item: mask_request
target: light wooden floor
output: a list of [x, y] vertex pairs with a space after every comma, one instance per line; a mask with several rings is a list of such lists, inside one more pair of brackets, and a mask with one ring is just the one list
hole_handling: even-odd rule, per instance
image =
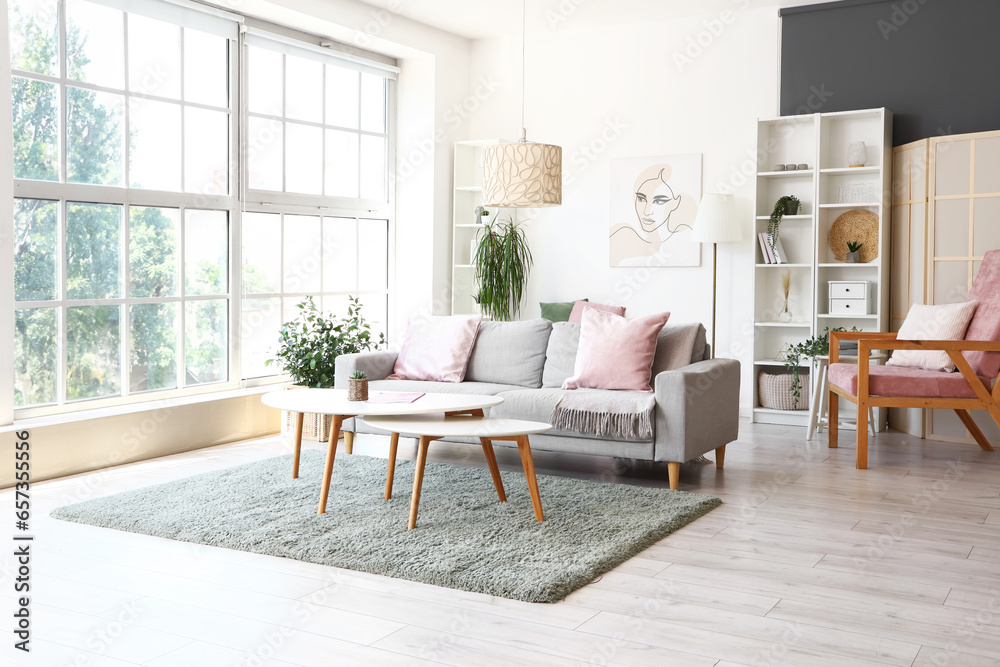
[[[9, 629], [0, 656], [2, 665], [200, 667], [318, 665], [663, 665], [996, 666], [1000, 658], [1000, 453], [886, 433], [873, 438], [869, 471], [855, 471], [853, 444], [829, 451], [822, 440], [806, 448], [803, 429], [744, 425], [741, 440], [728, 447], [725, 472], [717, 474], [714, 466], [683, 466], [681, 488], [719, 495], [726, 504], [556, 605], [534, 605], [287, 560], [205, 547], [56, 521], [46, 516], [53, 507], [289, 452], [278, 438], [233, 444], [34, 485], [33, 649], [30, 659], [12, 649]], [[666, 468], [620, 469], [614, 460], [537, 452], [538, 472], [666, 487]], [[483, 466], [482, 454], [471, 447], [434, 443], [431, 459]], [[13, 561], [5, 547], [0, 572], [3, 609], [12, 609]], [[361, 436], [354, 451], [384, 457], [386, 439]], [[501, 467], [521, 469], [515, 452], [498, 448]], [[415, 458], [414, 441], [402, 440], [399, 456]], [[12, 508], [11, 492], [0, 492], [0, 507]]]

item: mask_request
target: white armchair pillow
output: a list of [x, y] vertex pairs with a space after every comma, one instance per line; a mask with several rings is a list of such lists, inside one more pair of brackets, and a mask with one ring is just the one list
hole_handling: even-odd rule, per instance
[[[976, 309], [977, 302], [973, 301], [952, 304], [930, 305], [914, 304], [910, 309], [897, 335], [897, 339], [914, 341], [927, 340], [943, 340], [952, 341], [963, 340], [967, 329]], [[946, 351], [910, 350], [895, 350], [886, 364], [890, 366], [903, 366], [950, 372], [957, 368]]]

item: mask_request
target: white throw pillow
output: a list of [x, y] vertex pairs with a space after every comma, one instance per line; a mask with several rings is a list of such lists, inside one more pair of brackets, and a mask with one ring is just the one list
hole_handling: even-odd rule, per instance
[[[925, 340], [941, 340], [952, 341], [963, 340], [969, 324], [974, 314], [978, 302], [971, 301], [963, 303], [932, 305], [913, 304], [905, 320], [898, 333], [897, 339], [914, 341]], [[894, 350], [886, 365], [924, 368], [929, 370], [954, 371], [956, 367], [946, 351], [906, 350]]]

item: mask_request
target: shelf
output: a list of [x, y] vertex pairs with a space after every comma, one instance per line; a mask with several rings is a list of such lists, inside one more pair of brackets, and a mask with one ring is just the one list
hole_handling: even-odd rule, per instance
[[756, 264], [756, 268], [809, 268], [812, 266], [809, 264], [797, 263], [781, 263], [779, 264]]
[[471, 192], [482, 192], [482, 186], [456, 186], [455, 189], [456, 191]]
[[484, 225], [478, 224], [472, 223], [474, 224], [455, 224], [454, 227], [459, 228], [483, 228], [486, 226]]
[[879, 315], [875, 314], [818, 314], [817, 318], [834, 319], [877, 319]]
[[[782, 218], [782, 222], [792, 220], [810, 220], [813, 218], [812, 214], [798, 214], [794, 215], [784, 215]], [[755, 216], [757, 220], [769, 220], [771, 216], [767, 215], [763, 215], [759, 216]]]
[[775, 178], [807, 176], [811, 177], [814, 173], [814, 169], [808, 169], [806, 170], [788, 170], [778, 171], [758, 172], [756, 176], [764, 178]]
[[799, 416], [808, 416], [810, 410], [782, 410], [770, 409], [759, 407], [755, 407], [753, 412], [764, 414], [783, 414]]
[[790, 322], [786, 323], [782, 322], [768, 322], [762, 321], [760, 322], [755, 322], [754, 326], [761, 327], [769, 327], [792, 328], [809, 328], [812, 324], [806, 321]]
[[825, 209], [852, 208], [879, 207], [882, 205], [878, 202], [870, 203], [859, 202], [861, 203], [842, 203], [820, 204], [818, 208]]
[[838, 175], [843, 174], [853, 174], [876, 173], [881, 172], [881, 167], [875, 166], [866, 166], [864, 167], [848, 167], [828, 168], [819, 170], [821, 174], [834, 174]]
[[851, 263], [843, 262], [821, 263], [817, 264], [817, 268], [878, 268], [879, 264], [876, 260], [868, 263]]
[[[758, 360], [753, 362], [755, 366], [768, 366], [785, 367], [785, 361], [769, 360]], [[801, 364], [800, 367], [808, 367], [810, 364]]]
[[455, 264], [452, 268], [459, 269], [471, 269], [475, 268], [474, 265], [468, 264]]

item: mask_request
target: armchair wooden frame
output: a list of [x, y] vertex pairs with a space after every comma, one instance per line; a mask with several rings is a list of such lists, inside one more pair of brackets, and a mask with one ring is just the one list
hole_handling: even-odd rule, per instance
[[[986, 410], [1000, 427], [1000, 375], [994, 379], [992, 393], [986, 388], [961, 352], [968, 351], [1000, 352], [1000, 342], [986, 341], [899, 341], [896, 333], [832, 332], [830, 334], [830, 364], [839, 363], [839, 341], [844, 340], [858, 340], [858, 391], [856, 396], [845, 389], [830, 383], [829, 419], [829, 448], [838, 447], [838, 395], [858, 405], [856, 468], [867, 469], [868, 423], [868, 407], [953, 409], [983, 450], [990, 451], [994, 449], [969, 414], [968, 410]], [[872, 350], [923, 350], [946, 351], [975, 394], [974, 398], [871, 396], [869, 392], [869, 355]]]

